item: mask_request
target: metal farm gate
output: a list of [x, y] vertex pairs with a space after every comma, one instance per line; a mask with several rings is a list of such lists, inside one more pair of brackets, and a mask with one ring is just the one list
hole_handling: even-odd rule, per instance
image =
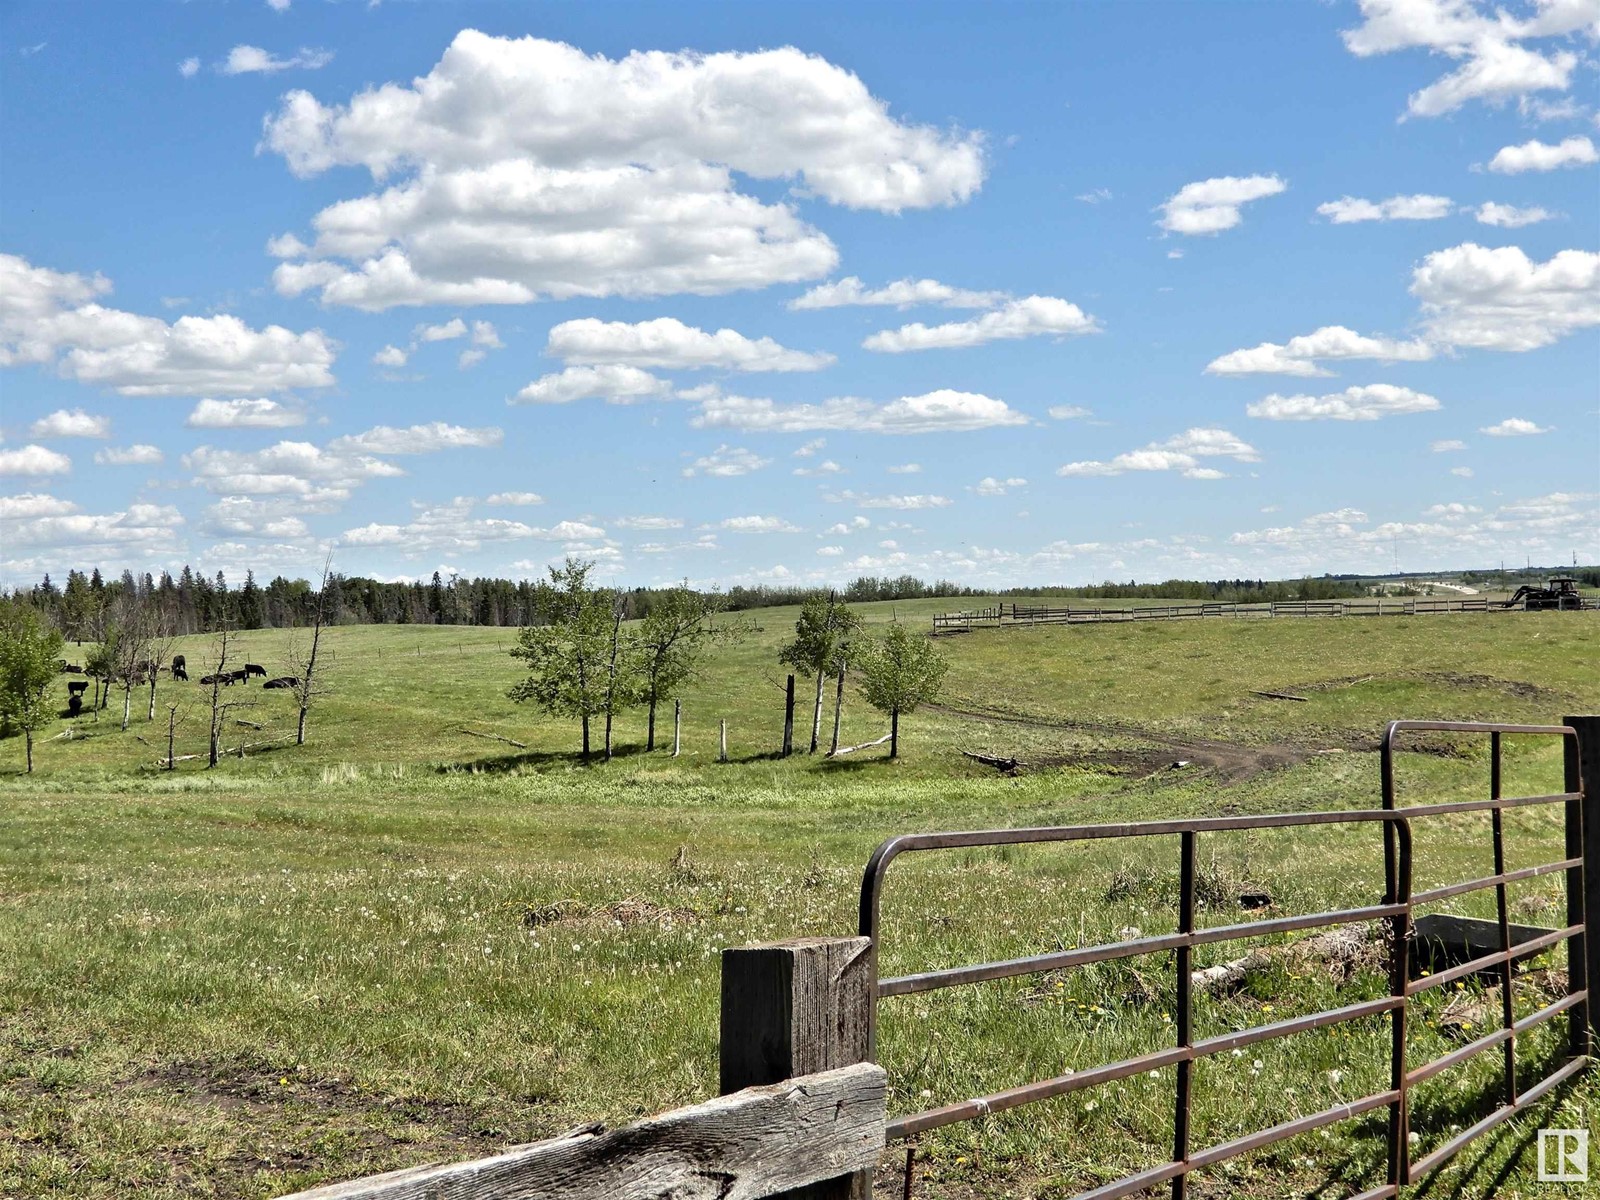
[[[1077, 1200], [1114, 1200], [1169, 1182], [1174, 1200], [1185, 1198], [1189, 1174], [1271, 1144], [1382, 1109], [1387, 1110], [1387, 1179], [1353, 1200], [1382, 1200], [1427, 1177], [1472, 1141], [1539, 1100], [1587, 1066], [1591, 1043], [1585, 945], [1583, 796], [1575, 731], [1568, 726], [1398, 721], [1388, 727], [1382, 745], [1382, 806], [1379, 810], [1320, 812], [990, 831], [915, 834], [892, 838], [879, 846], [866, 867], [860, 894], [860, 935], [871, 940], [875, 1001], [1145, 955], [1172, 953], [1176, 973], [1175, 1042], [1170, 1047], [888, 1120], [888, 1141], [1168, 1068], [1175, 1068], [1171, 1158], [1083, 1194]], [[1179, 870], [1177, 929], [1173, 933], [890, 978], [875, 976], [881, 940], [880, 904], [890, 865], [908, 853], [1133, 838], [1174, 838]], [[1192, 1034], [1194, 1011], [1191, 976], [1195, 946], [1368, 921], [1381, 922], [1389, 987], [1387, 996], [1198, 1040]], [[1190, 1121], [1193, 1065], [1209, 1056], [1373, 1016], [1389, 1018], [1391, 1030], [1387, 1089], [1206, 1148], [1191, 1145]], [[1200, 839], [1230, 832], [1320, 826], [1367, 826], [1383, 841], [1385, 892], [1366, 906], [1197, 929], [1196, 877]], [[1416, 730], [1488, 736], [1491, 742], [1488, 796], [1480, 800], [1396, 807], [1394, 762], [1397, 739]], [[1500, 1102], [1488, 1115], [1420, 1158], [1412, 1159], [1408, 1092], [1418, 1084], [1495, 1048], [1503, 1055]], [[1407, 1050], [1407, 1018], [1414, 997], [1474, 973], [1495, 972], [1500, 982], [1500, 1027], [1429, 1063], [1411, 1063]], [[1498, 948], [1435, 973], [1411, 977], [1415, 909], [1489, 888], [1495, 890]], [[1442, 816], [1489, 812], [1494, 874], [1417, 892], [1413, 890], [1413, 828]], [[1567, 740], [1567, 791], [1550, 795], [1502, 796], [1502, 736], [1556, 736]], [[1504, 811], [1561, 805], [1566, 838], [1564, 859], [1506, 871]], [[1566, 876], [1566, 926], [1528, 940], [1512, 942], [1507, 885], [1555, 873]], [[1515, 1018], [1513, 961], [1566, 942], [1570, 965], [1566, 994], [1520, 1019]], [[1521, 1087], [1517, 1077], [1517, 1038], [1564, 1013], [1568, 1015], [1567, 1054], [1544, 1079]], [[875, 1058], [876, 1002], [869, 1009], [869, 1058]], [[913, 1180], [907, 1157], [906, 1195]]]

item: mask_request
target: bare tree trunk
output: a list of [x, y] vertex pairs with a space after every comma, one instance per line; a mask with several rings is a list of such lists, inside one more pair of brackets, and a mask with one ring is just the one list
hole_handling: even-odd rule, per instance
[[836, 703], [833, 724], [831, 744], [829, 754], [834, 754], [838, 751], [843, 700], [844, 696], [847, 664], [841, 661], [840, 670], [837, 678]]
[[31, 774], [34, 766], [33, 761], [33, 747], [34, 741], [32, 729], [27, 729], [25, 733], [26, 757], [26, 773]]
[[681, 746], [681, 700], [674, 700], [674, 707], [673, 758], [679, 757]]
[[823, 704], [824, 671], [819, 669], [817, 674], [812, 733], [808, 752], [813, 754], [818, 750], [820, 738], [820, 732]]
[[655, 736], [657, 701], [653, 693], [649, 702], [648, 711], [647, 734], [647, 752], [653, 751], [655, 744]]
[[891, 743], [890, 758], [893, 759], [897, 758], [898, 752], [898, 729], [899, 709], [896, 707], [891, 710]]
[[124, 710], [122, 719], [121, 730], [126, 731], [129, 726], [131, 714], [131, 693], [133, 684], [131, 676], [124, 678]]
[[149, 703], [147, 721], [153, 721], [155, 717], [156, 701], [157, 672], [153, 665], [149, 681]]
[[211, 674], [212, 685], [208, 755], [208, 769], [214, 768], [218, 765], [222, 710], [220, 700], [221, 682], [227, 659], [228, 638], [226, 628], [218, 632], [218, 660]]
[[612, 734], [617, 674], [617, 662], [620, 638], [620, 627], [623, 616], [623, 605], [619, 602], [614, 602], [614, 622], [607, 681], [604, 738], [604, 759], [609, 763], [612, 759]]
[[174, 747], [175, 721], [177, 708], [174, 704], [169, 710], [168, 751], [167, 770], [175, 770]]
[[581, 716], [582, 734], [582, 758], [586, 762], [591, 758], [590, 732], [590, 716], [586, 713]]

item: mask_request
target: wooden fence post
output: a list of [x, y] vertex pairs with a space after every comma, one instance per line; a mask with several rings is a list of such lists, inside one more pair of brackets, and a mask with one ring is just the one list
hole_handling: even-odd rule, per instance
[[719, 723], [719, 762], [727, 762], [727, 724], [726, 719], [721, 719]]
[[792, 673], [787, 676], [785, 711], [783, 731], [782, 756], [786, 758], [791, 756], [793, 748], [793, 736], [795, 701], [795, 677]]
[[[1562, 722], [1577, 731], [1577, 745], [1565, 739], [1565, 791], [1583, 793], [1583, 800], [1567, 804], [1566, 856], [1583, 858], [1582, 870], [1568, 872], [1567, 924], [1585, 923], [1585, 938], [1569, 941], [1569, 986], [1574, 990], [1593, 986], [1600, 978], [1600, 716], [1566, 716]], [[1588, 1054], [1600, 1025], [1600, 1006], [1591, 1001], [1574, 1009], [1569, 1031], [1572, 1054]]]
[[[873, 1008], [875, 1003], [871, 939], [861, 937], [797, 939], [723, 951], [721, 985], [720, 1088], [722, 1094], [869, 1060]], [[783, 1194], [783, 1200], [871, 1200], [872, 1171], [861, 1171]]]

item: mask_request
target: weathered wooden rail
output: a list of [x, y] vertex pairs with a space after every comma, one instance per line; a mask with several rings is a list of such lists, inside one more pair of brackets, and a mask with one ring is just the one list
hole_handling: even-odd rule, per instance
[[589, 1128], [478, 1160], [408, 1169], [297, 1193], [288, 1200], [632, 1200], [747, 1200], [784, 1195], [875, 1165], [884, 1146], [886, 1080], [882, 1068], [866, 1063], [745, 1090], [607, 1132]]

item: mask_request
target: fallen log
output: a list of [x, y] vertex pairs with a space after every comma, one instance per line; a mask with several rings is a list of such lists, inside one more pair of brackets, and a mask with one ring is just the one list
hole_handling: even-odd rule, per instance
[[1308, 698], [1290, 694], [1268, 691], [1264, 691], [1252, 690], [1251, 694], [1266, 698], [1299, 702], [1308, 702]]
[[829, 752], [825, 757], [830, 758], [840, 756], [859, 750], [883, 745], [892, 740], [892, 733], [871, 741], [852, 746], [840, 747]]
[[493, 740], [508, 744], [520, 749], [527, 749], [526, 744], [516, 740], [493, 734], [480, 732], [462, 727], [458, 731], [463, 734], [488, 740]]
[[959, 750], [963, 756], [1002, 771], [1014, 772], [1026, 765], [1016, 757], [1006, 758], [963, 750]]

